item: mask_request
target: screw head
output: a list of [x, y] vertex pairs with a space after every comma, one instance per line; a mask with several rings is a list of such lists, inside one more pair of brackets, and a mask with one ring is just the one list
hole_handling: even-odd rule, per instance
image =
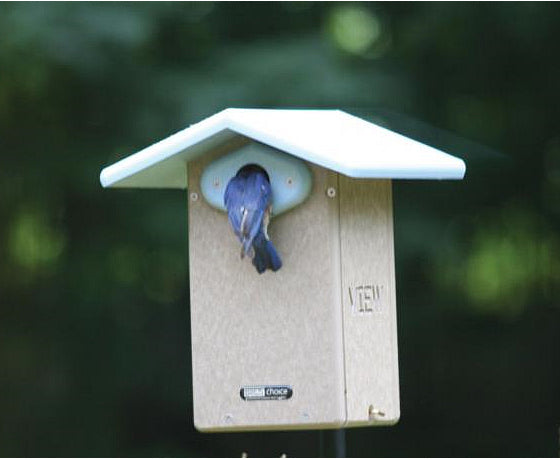
[[286, 183], [288, 186], [292, 186], [293, 184], [293, 178], [291, 177], [287, 177], [286, 182]]
[[370, 420], [375, 418], [378, 417], [384, 417], [385, 415], [385, 413], [379, 409], [376, 408], [372, 405], [371, 404], [368, 408], [368, 417]]
[[333, 187], [328, 187], [326, 193], [329, 198], [334, 198], [336, 195], [336, 189]]
[[197, 192], [191, 192], [190, 197], [191, 201], [193, 201], [193, 202], [198, 200], [199, 196]]

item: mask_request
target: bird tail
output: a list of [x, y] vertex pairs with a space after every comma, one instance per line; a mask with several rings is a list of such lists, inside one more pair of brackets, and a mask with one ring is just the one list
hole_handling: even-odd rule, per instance
[[254, 241], [253, 246], [255, 253], [252, 262], [259, 274], [261, 274], [268, 269], [275, 271], [279, 270], [281, 268], [282, 264], [281, 260], [272, 242], [264, 237], [264, 235], [259, 235]]

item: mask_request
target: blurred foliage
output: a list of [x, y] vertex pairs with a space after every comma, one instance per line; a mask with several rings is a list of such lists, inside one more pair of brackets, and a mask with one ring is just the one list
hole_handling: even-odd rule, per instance
[[[554, 305], [555, 299], [560, 298], [560, 278], [559, 239], [541, 219], [539, 215], [520, 207], [509, 207], [501, 210], [500, 215], [485, 216], [484, 222], [479, 219], [471, 223], [465, 223], [463, 228], [469, 228], [471, 236], [468, 247], [461, 247], [455, 244], [443, 244], [443, 249], [440, 253], [440, 272], [438, 277], [451, 293], [459, 292], [469, 300], [466, 307], [480, 314], [499, 315], [505, 317], [522, 314], [523, 310], [530, 307], [531, 300], [537, 298], [541, 301]], [[464, 260], [463, 264], [455, 264], [456, 260]]]
[[185, 196], [177, 191], [102, 190], [97, 179], [102, 167], [225, 107], [338, 107], [461, 157], [467, 161], [467, 178], [460, 182], [397, 181], [394, 185], [402, 418], [395, 428], [347, 430], [347, 449], [350, 456], [555, 456], [560, 409], [560, 323], [559, 293], [560, 141], [557, 124], [560, 113], [560, 9], [553, 3], [135, 3], [0, 3], [0, 456], [236, 456], [245, 450], [251, 455], [318, 455], [326, 434], [317, 432], [224, 434], [204, 435], [193, 431], [192, 417]]

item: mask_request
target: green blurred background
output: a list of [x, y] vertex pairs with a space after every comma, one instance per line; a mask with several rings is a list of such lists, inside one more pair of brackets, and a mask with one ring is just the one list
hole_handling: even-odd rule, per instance
[[193, 430], [185, 192], [101, 189], [98, 179], [101, 168], [225, 107], [335, 107], [369, 119], [465, 159], [468, 171], [464, 182], [394, 181], [395, 233], [402, 419], [395, 427], [346, 431], [348, 456], [557, 456], [560, 419], [560, 83], [560, 7], [549, 3], [2, 3], [0, 8], [0, 456], [239, 456], [244, 450], [251, 456], [315, 456], [323, 453], [328, 432], [201, 434]]

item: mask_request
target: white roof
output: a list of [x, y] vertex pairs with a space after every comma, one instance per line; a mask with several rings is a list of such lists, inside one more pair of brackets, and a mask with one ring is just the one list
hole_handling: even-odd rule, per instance
[[239, 109], [229, 108], [158, 142], [104, 169], [101, 173], [101, 182], [104, 187], [135, 187], [186, 188], [186, 165], [188, 161], [237, 136], [245, 136], [305, 160], [354, 178], [439, 179], [463, 179], [465, 172], [465, 164], [462, 160], [414, 140], [339, 110], [267, 109]]

